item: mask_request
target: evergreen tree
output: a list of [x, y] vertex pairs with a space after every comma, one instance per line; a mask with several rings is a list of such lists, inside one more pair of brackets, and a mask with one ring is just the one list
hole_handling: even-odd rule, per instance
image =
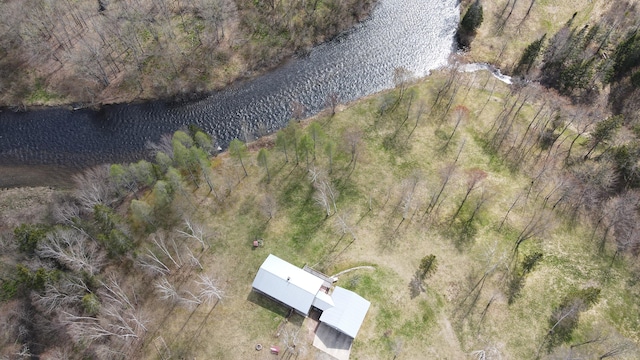
[[463, 17], [459, 25], [457, 33], [457, 38], [459, 47], [464, 49], [469, 47], [471, 42], [475, 36], [479, 27], [483, 21], [483, 8], [479, 0], [476, 0], [469, 8]]
[[465, 14], [461, 21], [460, 25], [460, 29], [466, 33], [474, 35], [477, 29], [483, 21], [483, 10], [482, 6], [478, 0], [476, 0], [470, 7]]
[[539, 39], [534, 41], [526, 47], [514, 71], [515, 75], [523, 75], [529, 72], [535, 61], [539, 55], [544, 44], [546, 37], [546, 33]]
[[636, 30], [617, 46], [613, 58], [612, 66], [609, 68], [604, 81], [611, 83], [620, 79], [627, 75], [640, 64], [640, 38], [638, 35]]
[[418, 271], [419, 279], [423, 280], [432, 275], [437, 269], [437, 263], [436, 256], [432, 254], [426, 256], [421, 260]]

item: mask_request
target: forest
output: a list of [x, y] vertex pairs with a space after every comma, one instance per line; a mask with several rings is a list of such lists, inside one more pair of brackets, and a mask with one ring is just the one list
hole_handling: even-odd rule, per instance
[[[238, 359], [259, 358], [255, 344], [279, 344], [286, 358], [313, 359], [319, 354], [304, 318], [251, 291], [251, 281], [269, 252], [299, 266], [307, 264], [332, 276], [354, 268], [340, 277], [337, 283], [371, 301], [371, 307], [351, 351], [352, 358], [381, 359], [449, 358], [464, 359], [636, 359], [640, 357], [640, 270], [637, 259], [640, 248], [640, 174], [638, 168], [640, 130], [635, 102], [640, 53], [636, 30], [640, 18], [635, 2], [574, 1], [556, 2], [505, 0], [496, 2], [462, 2], [458, 43], [466, 49], [452, 57], [450, 66], [420, 80], [404, 69], [394, 71], [394, 88], [347, 105], [328, 100], [326, 111], [308, 120], [294, 119], [284, 128], [266, 137], [233, 139], [224, 153], [217, 150], [218, 139], [194, 126], [163, 136], [160, 141], [148, 144], [148, 157], [135, 163], [98, 165], [74, 176], [72, 188], [11, 188], [0, 192], [1, 306], [0, 355], [9, 358], [222, 358]], [[487, 71], [463, 72], [464, 62], [490, 62], [512, 76], [510, 85]]]
[[263, 1], [231, 0], [68, 0], [58, 1], [36, 0], [9, 0], [0, 2], [0, 30], [3, 35], [0, 41], [0, 106], [21, 110], [28, 106], [71, 104], [78, 107], [154, 99], [186, 100], [223, 87], [239, 79], [250, 77], [276, 65], [293, 54], [306, 52], [311, 46], [331, 38], [368, 16], [372, 3], [368, 0]]

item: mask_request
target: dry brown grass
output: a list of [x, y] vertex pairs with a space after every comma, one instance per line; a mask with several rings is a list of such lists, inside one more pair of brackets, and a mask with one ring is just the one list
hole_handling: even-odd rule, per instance
[[49, 206], [53, 201], [55, 190], [48, 187], [33, 187], [31, 188], [20, 188], [4, 189], [0, 190], [0, 232], [4, 231], [8, 231], [23, 223], [40, 223], [45, 222], [49, 212]]

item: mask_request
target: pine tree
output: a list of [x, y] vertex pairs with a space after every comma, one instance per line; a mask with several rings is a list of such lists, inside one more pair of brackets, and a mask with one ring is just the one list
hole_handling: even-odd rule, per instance
[[459, 25], [457, 33], [457, 38], [459, 47], [464, 49], [469, 47], [471, 42], [475, 36], [479, 27], [483, 21], [483, 8], [479, 0], [476, 0], [469, 8], [463, 17]]
[[539, 39], [534, 41], [526, 47], [514, 71], [515, 74], [519, 75], [523, 75], [529, 72], [535, 61], [539, 55], [544, 44], [546, 37], [546, 33]]

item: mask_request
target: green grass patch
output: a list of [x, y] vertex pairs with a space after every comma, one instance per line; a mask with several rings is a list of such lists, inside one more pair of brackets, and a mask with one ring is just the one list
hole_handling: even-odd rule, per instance
[[46, 85], [44, 84], [42, 79], [38, 78], [35, 83], [35, 88], [27, 98], [27, 102], [33, 104], [46, 104], [53, 101], [61, 99], [61, 97], [57, 94], [48, 90]]

